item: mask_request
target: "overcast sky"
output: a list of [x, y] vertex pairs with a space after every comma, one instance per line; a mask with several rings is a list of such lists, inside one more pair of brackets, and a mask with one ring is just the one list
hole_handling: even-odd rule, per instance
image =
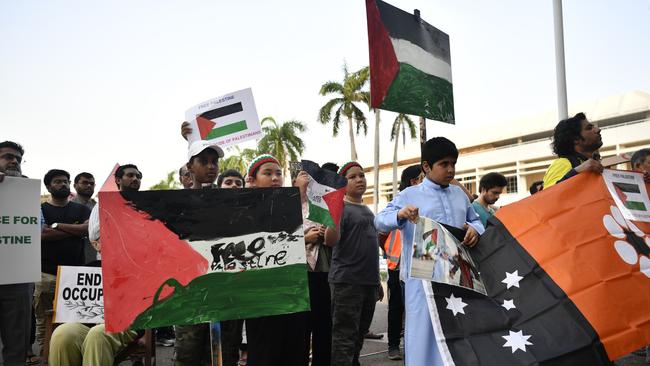
[[[332, 161], [340, 163], [350, 158], [346, 132], [331, 140], [331, 126], [322, 126], [316, 121], [318, 109], [328, 100], [318, 95], [320, 85], [327, 80], [341, 80], [344, 59], [352, 70], [368, 64], [367, 34], [364, 2], [359, 0], [301, 1], [0, 1], [0, 101], [1, 140], [10, 139], [22, 143], [26, 149], [23, 171], [30, 177], [41, 178], [49, 168], [64, 168], [73, 175], [84, 170], [93, 173], [101, 184], [115, 163], [137, 163], [144, 175], [143, 187], [151, 186], [186, 161], [186, 144], [178, 132], [186, 110], [199, 102], [246, 87], [252, 87], [260, 118], [271, 115], [278, 120], [299, 119], [307, 124], [305, 157], [319, 162]], [[422, 18], [450, 35], [457, 129], [472, 135], [496, 122], [556, 109], [556, 101], [552, 1], [489, 1], [392, 0], [388, 2], [407, 11], [420, 8]], [[568, 96], [570, 104], [637, 90], [650, 90], [650, 0], [623, 1], [565, 0], [564, 11]], [[395, 114], [383, 113], [382, 163], [393, 158], [388, 129]], [[361, 161], [372, 162], [372, 125], [368, 137], [357, 140]], [[433, 136], [440, 123], [428, 122], [429, 136]]]

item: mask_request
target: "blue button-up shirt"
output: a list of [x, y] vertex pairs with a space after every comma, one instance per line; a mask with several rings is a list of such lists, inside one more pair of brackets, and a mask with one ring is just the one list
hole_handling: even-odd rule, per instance
[[[405, 282], [406, 327], [405, 336], [405, 366], [441, 365], [442, 361], [438, 345], [445, 347], [445, 341], [439, 333], [437, 338], [442, 341], [437, 342], [433, 327], [423, 286], [430, 286], [429, 282], [409, 278], [412, 253], [412, 245], [415, 225], [406, 219], [398, 220], [397, 215], [400, 209], [408, 205], [418, 207], [420, 216], [426, 217], [441, 223], [460, 228], [466, 223], [473, 227], [479, 234], [483, 233], [484, 229], [467, 196], [460, 187], [453, 185], [443, 187], [426, 178], [420, 185], [410, 187], [399, 193], [375, 218], [375, 225], [378, 231], [386, 233], [396, 229], [402, 229], [402, 249], [400, 262], [402, 270], [400, 276]], [[433, 322], [440, 322], [436, 318]]]

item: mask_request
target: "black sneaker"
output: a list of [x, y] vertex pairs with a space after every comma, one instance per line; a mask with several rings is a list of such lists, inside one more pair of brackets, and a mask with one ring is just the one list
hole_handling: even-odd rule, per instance
[[393, 360], [402, 360], [403, 358], [401, 352], [399, 348], [392, 348], [388, 350], [388, 359]]

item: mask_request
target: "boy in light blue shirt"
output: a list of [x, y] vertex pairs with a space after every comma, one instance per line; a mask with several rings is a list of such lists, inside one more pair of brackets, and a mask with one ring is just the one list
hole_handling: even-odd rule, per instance
[[412, 254], [412, 247], [405, 243], [412, 243], [415, 223], [420, 215], [448, 225], [464, 229], [466, 233], [463, 243], [470, 247], [475, 246], [484, 229], [467, 196], [461, 188], [450, 183], [454, 180], [458, 151], [454, 143], [443, 137], [429, 139], [422, 147], [421, 164], [426, 177], [422, 183], [408, 188], [401, 192], [375, 217], [375, 226], [379, 232], [388, 232], [401, 228], [403, 244], [401, 258], [401, 266], [403, 270], [400, 275], [405, 282], [406, 327], [405, 336], [405, 366], [442, 365], [441, 353], [438, 347], [446, 347], [444, 340], [440, 334], [440, 341], [436, 341], [436, 335], [428, 307], [424, 287], [431, 285], [426, 281], [409, 278]]

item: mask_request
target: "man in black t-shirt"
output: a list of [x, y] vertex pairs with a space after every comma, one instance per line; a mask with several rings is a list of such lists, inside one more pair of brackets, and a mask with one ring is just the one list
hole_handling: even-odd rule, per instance
[[58, 265], [84, 265], [84, 239], [88, 234], [88, 219], [90, 215], [90, 209], [84, 205], [69, 201], [70, 191], [70, 176], [68, 172], [62, 170], [54, 169], [47, 172], [43, 180], [44, 184], [51, 195], [50, 199], [41, 206], [42, 211], [45, 222], [41, 235], [41, 282], [36, 283], [34, 295], [34, 304], [36, 319], [36, 339], [41, 349], [43, 348], [45, 332], [45, 312], [52, 309], [55, 292], [55, 288], [57, 269]]

